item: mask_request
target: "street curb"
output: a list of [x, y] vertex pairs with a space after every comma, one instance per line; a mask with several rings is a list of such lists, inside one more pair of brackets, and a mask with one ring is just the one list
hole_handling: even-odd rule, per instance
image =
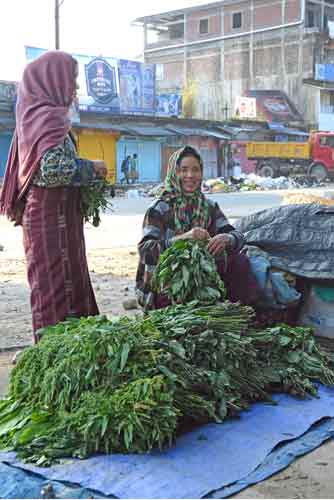
[[34, 344], [22, 344], [20, 345], [16, 345], [10, 346], [0, 347], [0, 354], [3, 353], [7, 352], [11, 352], [15, 351], [22, 350], [28, 347], [30, 347]]

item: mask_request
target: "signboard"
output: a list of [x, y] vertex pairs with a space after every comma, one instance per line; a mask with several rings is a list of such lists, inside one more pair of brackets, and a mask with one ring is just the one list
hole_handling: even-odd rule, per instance
[[118, 67], [120, 87], [120, 107], [122, 113], [131, 114], [154, 114], [155, 83], [155, 65], [151, 64], [143, 64], [135, 61], [123, 60], [118, 60]]
[[236, 96], [235, 109], [235, 116], [242, 118], [256, 119], [256, 98], [252, 97], [244, 97], [238, 96], [237, 98]]
[[328, 64], [315, 64], [315, 79], [321, 81], [325, 81], [334, 82], [334, 64]]
[[[120, 107], [118, 74], [117, 59], [108, 57], [100, 57], [72, 54], [72, 55], [78, 62], [79, 73], [77, 81], [79, 86], [78, 92], [79, 110], [106, 113], [120, 113]], [[32, 61], [48, 50], [31, 47], [26, 47], [26, 58], [28, 63]]]
[[289, 98], [282, 90], [249, 90], [245, 93], [247, 97], [252, 97], [256, 98], [256, 110], [257, 118], [266, 121], [279, 123], [300, 122], [304, 122], [303, 117]]
[[156, 96], [156, 115], [161, 116], [173, 116], [177, 117], [181, 115], [182, 111], [182, 96], [177, 94], [161, 94]]

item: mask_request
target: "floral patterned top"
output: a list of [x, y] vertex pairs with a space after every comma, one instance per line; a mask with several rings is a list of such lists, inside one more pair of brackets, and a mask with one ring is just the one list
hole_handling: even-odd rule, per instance
[[76, 148], [70, 136], [66, 136], [63, 143], [58, 146], [52, 148], [45, 153], [40, 162], [40, 167], [35, 175], [33, 179], [32, 184], [39, 187], [46, 187], [48, 188], [66, 186], [77, 186], [86, 185], [95, 178], [94, 165], [92, 161], [78, 158]]

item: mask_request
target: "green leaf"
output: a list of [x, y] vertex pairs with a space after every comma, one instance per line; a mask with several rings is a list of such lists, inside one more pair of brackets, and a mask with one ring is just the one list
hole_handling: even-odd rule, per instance
[[188, 267], [183, 266], [182, 269], [183, 282], [185, 287], [188, 287], [189, 280], [190, 274], [187, 268]]
[[120, 372], [122, 372], [127, 362], [129, 353], [130, 351], [130, 347], [128, 343], [125, 343], [122, 349], [120, 367]]
[[104, 416], [102, 420], [101, 435], [102, 439], [103, 437], [104, 436], [108, 426], [108, 417], [106, 416]]
[[29, 420], [29, 417], [24, 416], [24, 418], [20, 412], [18, 415], [15, 415], [10, 418], [6, 418], [0, 425], [0, 436], [3, 436], [13, 431], [18, 430]]
[[227, 414], [227, 407], [225, 399], [222, 399], [219, 406], [219, 416], [222, 420], [226, 418]]
[[300, 362], [301, 358], [301, 353], [299, 352], [292, 351], [288, 353], [286, 357], [287, 361], [292, 364], [296, 364]]
[[281, 335], [278, 337], [279, 343], [281, 346], [285, 346], [289, 344], [290, 342], [291, 344], [291, 338], [287, 336]]

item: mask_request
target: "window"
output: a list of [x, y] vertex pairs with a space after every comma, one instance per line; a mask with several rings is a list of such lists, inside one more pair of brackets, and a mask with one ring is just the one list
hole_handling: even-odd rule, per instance
[[209, 20], [207, 19], [200, 19], [199, 28], [200, 35], [201, 34], [207, 34], [209, 31]]
[[241, 28], [242, 24], [242, 13], [240, 12], [233, 14], [232, 27], [234, 29]]
[[169, 26], [170, 39], [174, 39], [181, 38], [184, 36], [184, 22], [172, 25]]
[[315, 14], [313, 10], [308, 10], [306, 14], [306, 27], [310, 28], [315, 27]]
[[320, 137], [319, 144], [320, 142], [320, 146], [325, 147], [327, 147], [334, 148], [334, 136], [330, 135], [332, 136], [324, 136]]
[[162, 81], [164, 78], [164, 65], [160, 63], [157, 63], [156, 66], [156, 81]]

